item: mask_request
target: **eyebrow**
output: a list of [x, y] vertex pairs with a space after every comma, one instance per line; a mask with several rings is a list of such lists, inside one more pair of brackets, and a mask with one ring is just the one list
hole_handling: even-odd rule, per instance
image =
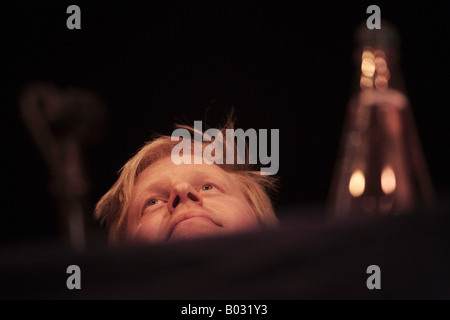
[[[226, 172], [224, 173], [205, 172], [204, 170], [198, 170], [189, 173], [184, 179], [192, 181], [199, 180], [211, 180], [211, 182], [225, 184], [224, 188], [225, 187], [230, 188], [232, 187], [228, 179], [233, 179], [230, 177], [228, 177]], [[158, 180], [153, 180], [149, 182], [137, 196], [139, 197], [143, 194], [150, 192], [159, 193], [164, 193], [159, 190], [165, 189], [167, 183], [167, 179], [156, 178]]]
[[150, 184], [149, 184], [144, 187], [143, 187], [142, 191], [139, 192], [137, 196], [139, 198], [144, 194], [151, 192], [151, 193], [160, 194], [162, 193], [161, 190], [164, 189], [164, 184], [166, 183], [167, 185], [166, 179], [158, 179], [158, 180], [150, 182]]

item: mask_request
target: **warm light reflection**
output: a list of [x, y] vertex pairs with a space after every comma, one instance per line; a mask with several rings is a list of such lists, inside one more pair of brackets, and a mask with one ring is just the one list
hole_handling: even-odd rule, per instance
[[361, 88], [364, 89], [369, 89], [373, 88], [373, 82], [372, 78], [367, 77], [363, 76], [361, 76], [360, 85]]
[[385, 76], [379, 75], [378, 75], [375, 80], [375, 86], [379, 91], [383, 91], [387, 90], [388, 86], [388, 80]]
[[384, 195], [385, 196], [381, 196], [379, 200], [379, 204], [378, 208], [380, 213], [384, 214], [388, 213], [392, 210], [393, 204], [393, 198], [392, 196]]
[[354, 171], [350, 179], [349, 186], [349, 190], [350, 192], [353, 197], [357, 197], [363, 194], [365, 187], [365, 178], [363, 173], [361, 170], [357, 170], [355, 171]]
[[385, 75], [387, 71], [388, 70], [386, 61], [385, 59], [381, 57], [377, 57], [374, 62], [376, 70], [378, 74], [382, 74]]
[[389, 165], [388, 165], [384, 167], [384, 168], [381, 175], [381, 185], [382, 189], [385, 194], [390, 194], [394, 192], [396, 188], [396, 179], [395, 174], [393, 168]]
[[384, 51], [379, 49], [378, 49], [374, 51], [374, 56], [377, 57], [381, 57], [385, 59], [386, 59], [386, 55]]
[[350, 136], [350, 140], [353, 146], [358, 148], [361, 143], [362, 138], [361, 137], [361, 133], [357, 131], [353, 131]]
[[385, 53], [381, 50], [377, 50], [376, 49], [374, 62], [376, 75], [374, 83], [375, 87], [378, 91], [385, 91], [389, 88], [388, 87], [390, 76], [390, 72], [387, 64], [386, 57]]

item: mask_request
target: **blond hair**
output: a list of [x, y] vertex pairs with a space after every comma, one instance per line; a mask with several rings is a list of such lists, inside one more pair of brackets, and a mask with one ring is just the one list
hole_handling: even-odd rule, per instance
[[[126, 217], [130, 203], [131, 194], [139, 174], [150, 165], [158, 160], [171, 155], [173, 147], [179, 143], [179, 141], [172, 141], [170, 136], [158, 136], [148, 142], [123, 166], [119, 172], [119, 178], [110, 189], [99, 201], [96, 206], [94, 213], [94, 217], [107, 226], [109, 233], [109, 242], [116, 243], [124, 239], [126, 228]], [[255, 171], [248, 162], [248, 149], [247, 152], [247, 161], [243, 164], [216, 164], [234, 177], [250, 205], [254, 211], [261, 226], [274, 226], [278, 224], [278, 220], [274, 212], [270, 194], [277, 190], [277, 179], [271, 176], [261, 175], [260, 171]], [[221, 132], [234, 127], [234, 122], [230, 117]], [[177, 125], [178, 128], [183, 128], [195, 133], [195, 128], [183, 125]], [[204, 141], [203, 149], [206, 143]]]

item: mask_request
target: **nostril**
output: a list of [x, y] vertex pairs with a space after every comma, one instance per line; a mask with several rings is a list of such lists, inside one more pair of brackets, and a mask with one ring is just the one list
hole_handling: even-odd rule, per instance
[[172, 206], [174, 208], [176, 208], [180, 201], [180, 197], [178, 196], [177, 195], [173, 201]]
[[195, 202], [198, 202], [199, 200], [199, 198], [195, 195], [191, 193], [188, 193], [188, 198]]

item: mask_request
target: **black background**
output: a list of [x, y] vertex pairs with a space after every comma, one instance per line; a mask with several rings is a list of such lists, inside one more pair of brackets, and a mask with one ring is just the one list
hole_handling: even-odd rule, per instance
[[[1, 241], [5, 243], [56, 236], [58, 232], [56, 204], [49, 192], [49, 172], [21, 118], [18, 103], [19, 93], [32, 81], [48, 81], [60, 87], [75, 86], [90, 90], [99, 95], [108, 107], [107, 125], [102, 142], [85, 148], [85, 157], [91, 185], [90, 209], [115, 181], [117, 172], [126, 161], [154, 133], [171, 134], [174, 122], [204, 120], [213, 127], [218, 126], [233, 105], [237, 118], [236, 126], [242, 128], [280, 128], [280, 176], [282, 188], [274, 201], [282, 219], [283, 208], [300, 205], [324, 204], [327, 198], [347, 104], [353, 89], [357, 68], [353, 60], [353, 34], [356, 27], [367, 19], [366, 8], [373, 3], [381, 7], [381, 17], [398, 26], [402, 39], [401, 68], [432, 179], [442, 202], [450, 195], [448, 150], [450, 104], [449, 93], [449, 12], [445, 1], [360, 1], [356, 2], [338, 1], [137, 1], [1, 1], [2, 84], [1, 151], [2, 166], [2, 207], [0, 219]], [[66, 9], [71, 3], [81, 7], [81, 30], [68, 30], [66, 26]]]

